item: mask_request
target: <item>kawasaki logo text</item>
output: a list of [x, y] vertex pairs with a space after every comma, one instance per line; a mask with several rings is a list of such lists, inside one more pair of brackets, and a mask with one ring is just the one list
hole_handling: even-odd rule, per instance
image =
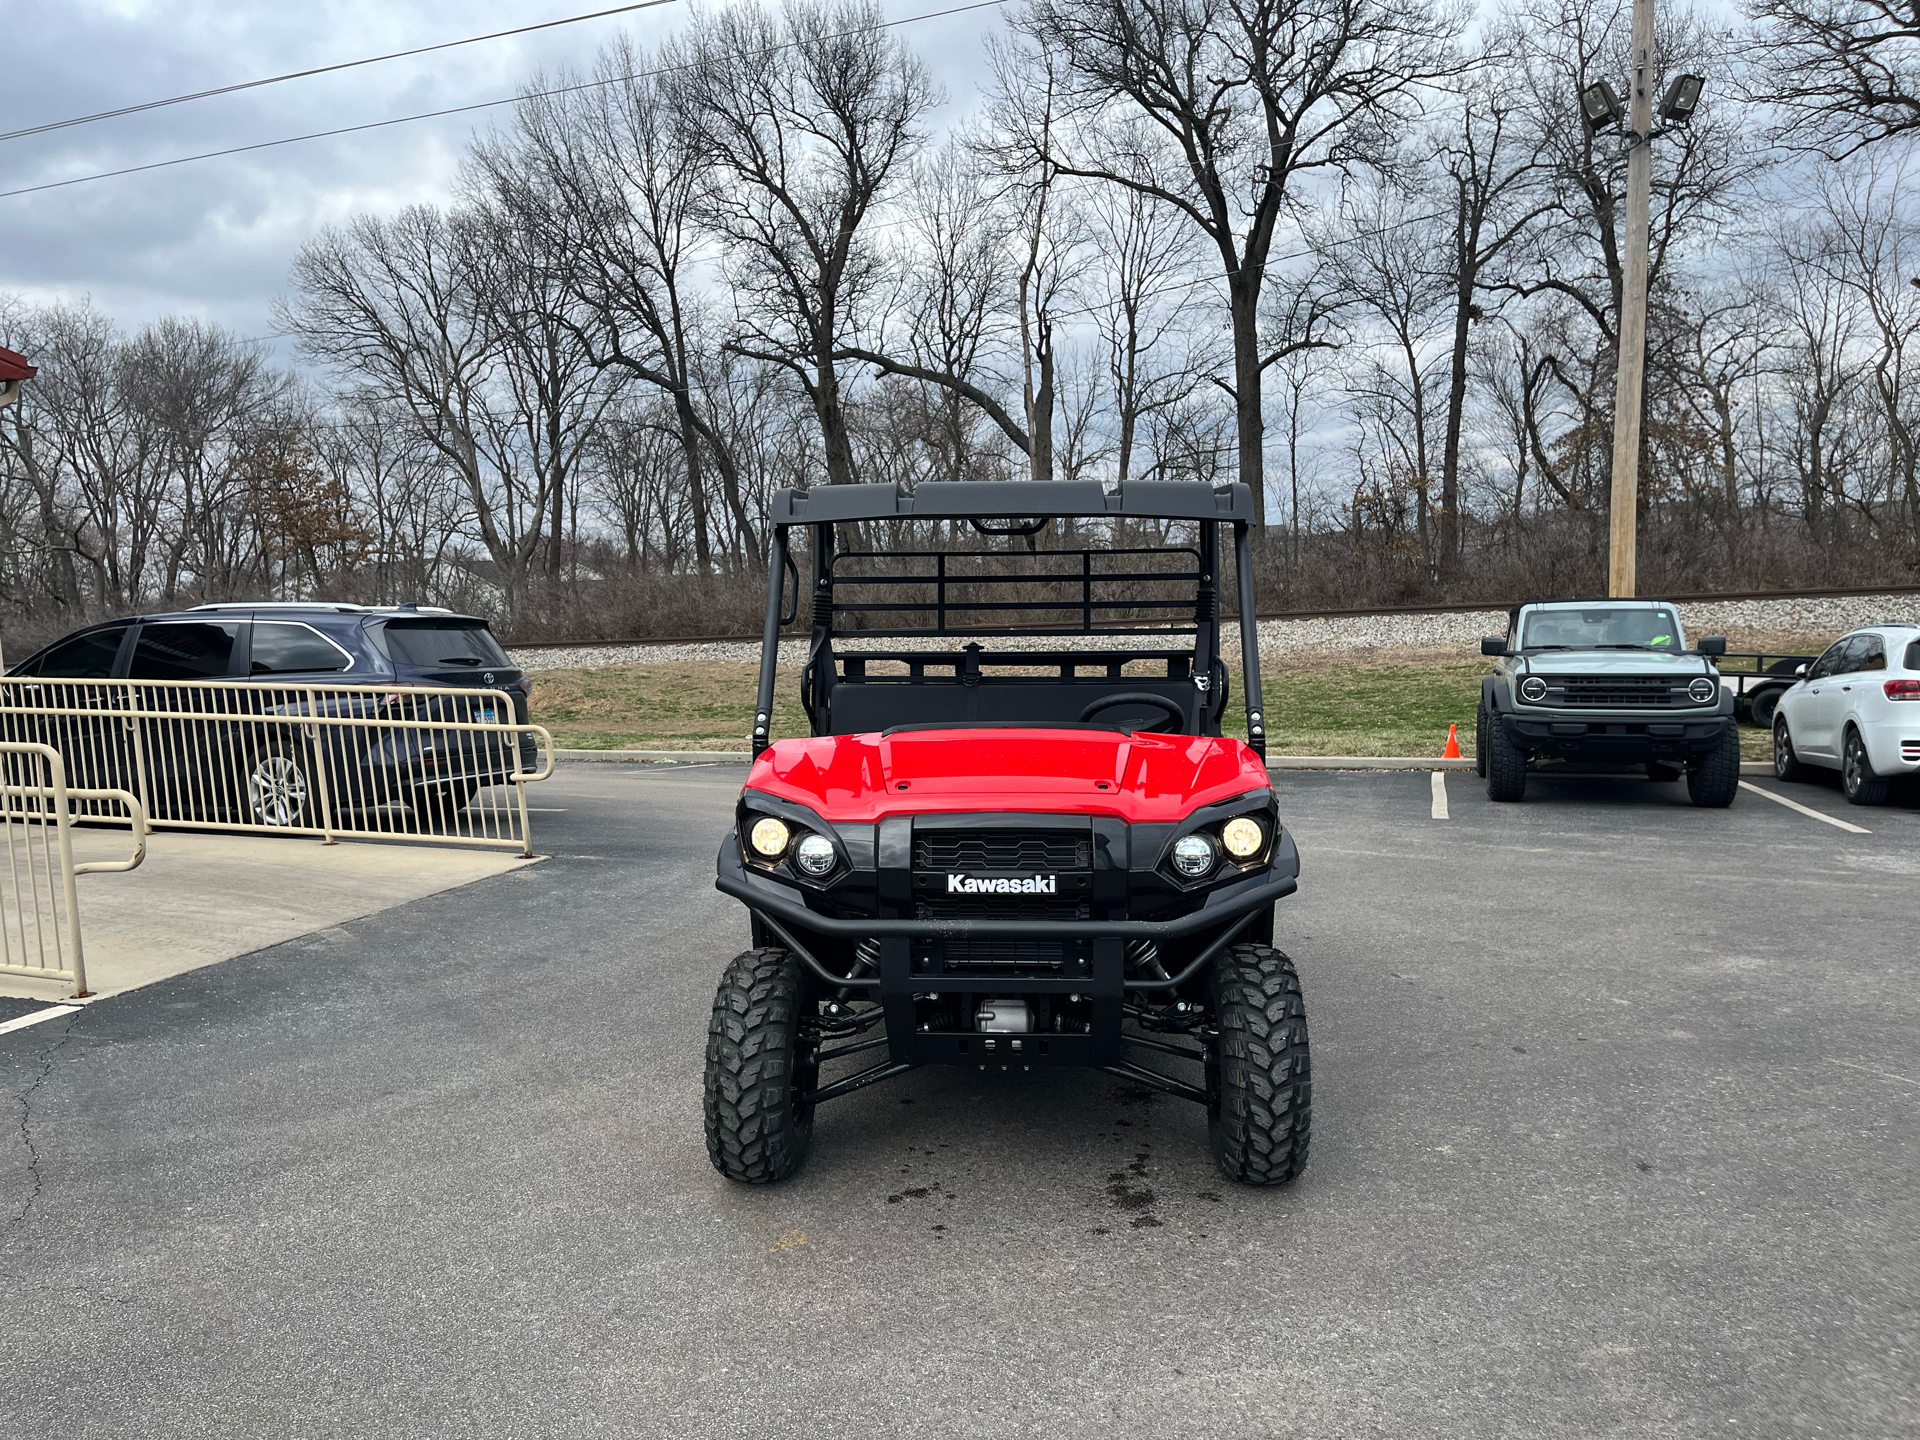
[[947, 894], [1019, 894], [1052, 895], [1057, 893], [1057, 878], [1051, 875], [1022, 878], [983, 878], [950, 873], [947, 877]]

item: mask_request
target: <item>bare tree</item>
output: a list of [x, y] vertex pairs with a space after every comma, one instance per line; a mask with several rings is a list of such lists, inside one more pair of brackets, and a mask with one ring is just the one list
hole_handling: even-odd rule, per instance
[[527, 231], [581, 313], [580, 335], [595, 366], [614, 367], [663, 392], [672, 402], [693, 522], [695, 562], [704, 573], [713, 559], [707, 468], [717, 471], [722, 496], [742, 545], [732, 558], [750, 568], [759, 561], [755, 530], [742, 497], [738, 465], [714, 424], [692, 372], [705, 321], [694, 278], [707, 242], [692, 213], [703, 167], [645, 52], [623, 39], [601, 52], [591, 81], [560, 87], [535, 81], [518, 109], [516, 134], [477, 145], [473, 159], [479, 181]]
[[865, 228], [877, 209], [898, 191], [923, 140], [922, 120], [936, 98], [924, 68], [887, 29], [873, 0], [841, 0], [815, 7], [791, 0], [778, 19], [751, 2], [695, 22], [671, 54], [670, 91], [702, 166], [699, 211], [725, 244], [737, 326], [732, 349], [789, 371], [803, 388], [817, 415], [829, 483], [850, 483], [856, 477], [844, 406], [839, 353], [882, 277], [882, 266]]
[[1758, 82], [1749, 93], [1778, 107], [1781, 119], [1775, 133], [1781, 140], [1840, 158], [1886, 140], [1920, 131], [1920, 9], [1909, 0], [1750, 0], [1746, 11], [1756, 30], [1748, 43]]
[[[1239, 478], [1252, 488], [1262, 524], [1265, 516], [1262, 387], [1263, 372], [1313, 337], [1268, 346], [1261, 336], [1262, 296], [1275, 237], [1287, 206], [1302, 201], [1301, 186], [1316, 172], [1341, 170], [1378, 155], [1392, 133], [1418, 109], [1429, 86], [1458, 69], [1450, 44], [1459, 16], [1427, 0], [1390, 4], [1374, 0], [1035, 0], [1016, 23], [1040, 51], [1063, 57], [1065, 86], [1058, 123], [1023, 137], [1037, 158], [1061, 173], [1132, 188], [1186, 215], [1215, 251], [1227, 294], [1234, 358], [1229, 391], [1235, 407]], [[1151, 132], [1114, 123], [1129, 114], [1147, 118]]]
[[545, 558], [549, 580], [557, 580], [557, 549], [550, 543], [572, 478], [607, 398], [607, 388], [559, 314], [566, 302], [549, 270], [532, 262], [511, 222], [502, 214], [469, 209], [446, 215], [429, 207], [411, 207], [390, 221], [360, 216], [343, 229], [329, 229], [303, 248], [292, 267], [297, 296], [278, 311], [282, 330], [298, 338], [302, 351], [406, 409], [422, 437], [462, 481], [477, 535], [499, 571], [510, 619], [526, 619], [534, 561]]
[[1463, 85], [1458, 109], [1441, 121], [1424, 192], [1434, 194], [1448, 227], [1446, 258], [1451, 310], [1439, 511], [1438, 564], [1442, 578], [1453, 578], [1460, 568], [1463, 546], [1463, 437], [1468, 398], [1473, 327], [1485, 317], [1480, 301], [1503, 276], [1503, 268], [1551, 209], [1551, 197], [1543, 192], [1544, 128], [1528, 124], [1509, 85], [1508, 54], [1522, 39], [1503, 27], [1482, 48], [1479, 67]]

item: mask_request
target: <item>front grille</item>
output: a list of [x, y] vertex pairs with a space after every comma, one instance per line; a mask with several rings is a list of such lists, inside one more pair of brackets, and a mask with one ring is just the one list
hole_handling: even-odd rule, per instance
[[921, 871], [1083, 871], [1091, 869], [1091, 842], [1086, 832], [1009, 828], [999, 829], [918, 831], [914, 839], [914, 869]]
[[1062, 968], [1071, 950], [1077, 956], [1085, 945], [1055, 940], [1011, 938], [995, 940], [949, 940], [944, 943], [944, 966], [950, 970], [1038, 969], [1056, 971]]
[[1539, 704], [1584, 709], [1603, 708], [1623, 709], [1666, 708], [1691, 705], [1684, 682], [1677, 686], [1667, 677], [1569, 676], [1548, 678], [1548, 691]]

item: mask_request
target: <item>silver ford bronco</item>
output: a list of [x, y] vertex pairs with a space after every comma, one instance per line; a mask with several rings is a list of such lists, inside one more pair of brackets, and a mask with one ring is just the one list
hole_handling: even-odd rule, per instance
[[1661, 600], [1616, 599], [1536, 602], [1513, 608], [1508, 636], [1483, 638], [1482, 653], [1496, 658], [1495, 672], [1483, 681], [1476, 736], [1476, 767], [1493, 801], [1522, 800], [1529, 770], [1643, 767], [1650, 779], [1672, 781], [1685, 774], [1690, 798], [1697, 806], [1726, 807], [1737, 794], [1740, 756], [1732, 693], [1723, 689], [1712, 657], [1725, 655], [1726, 638], [1710, 635], [1689, 650], [1676, 607]]

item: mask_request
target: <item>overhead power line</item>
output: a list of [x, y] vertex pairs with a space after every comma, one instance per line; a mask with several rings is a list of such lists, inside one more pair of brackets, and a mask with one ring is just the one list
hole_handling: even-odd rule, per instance
[[633, 4], [520, 27], [297, 71], [132, 105], [0, 133], [0, 142], [18, 139], [181, 104], [346, 70], [540, 31], [674, 3], [674, 0], [643, 0]]
[[[434, 119], [603, 87], [625, 81], [664, 74], [683, 67], [671, 66], [482, 102], [228, 148], [0, 192], [0, 200], [223, 157]], [[969, 4], [889, 21], [821, 38], [835, 39], [872, 30], [882, 30], [1009, 3], [1009, 0], [978, 0]], [[815, 41], [791, 41], [756, 52], [760, 57]]]

